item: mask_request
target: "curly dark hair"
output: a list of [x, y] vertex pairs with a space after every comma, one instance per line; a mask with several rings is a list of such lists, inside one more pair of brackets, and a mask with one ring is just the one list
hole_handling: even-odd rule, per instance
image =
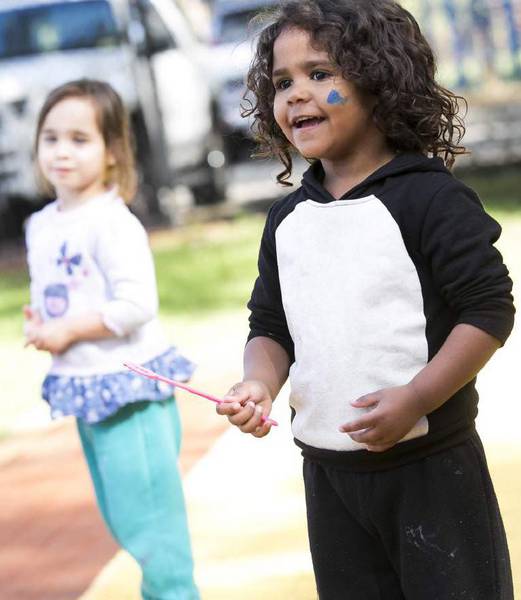
[[296, 28], [308, 32], [317, 48], [326, 50], [331, 61], [338, 66], [343, 77], [364, 93], [372, 95], [376, 100], [372, 118], [385, 136], [388, 146], [396, 152], [417, 152], [442, 157], [447, 167], [451, 168], [457, 155], [466, 154], [468, 150], [460, 143], [466, 129], [460, 115], [460, 102], [467, 108], [466, 100], [443, 87], [435, 81], [436, 62], [432, 51], [413, 16], [394, 0], [285, 0], [271, 13], [261, 13], [260, 18], [270, 20], [259, 33], [255, 52], [247, 77], [247, 90], [244, 96], [243, 116], [253, 116], [252, 130], [258, 144], [257, 157], [277, 157], [286, 168], [276, 177], [279, 184], [288, 185], [292, 169], [292, 147], [275, 121], [273, 113], [274, 90], [272, 75], [274, 42], [282, 31], [288, 28]]

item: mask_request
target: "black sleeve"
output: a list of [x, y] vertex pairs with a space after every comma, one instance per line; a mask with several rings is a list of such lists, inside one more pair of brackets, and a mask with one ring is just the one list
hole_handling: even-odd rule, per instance
[[501, 255], [494, 245], [501, 233], [501, 226], [486, 213], [477, 195], [457, 180], [453, 180], [438, 191], [432, 199], [424, 220], [421, 239], [422, 253], [430, 264], [434, 280], [444, 299], [457, 316], [456, 324], [461, 323], [471, 324], [494, 336], [503, 344], [512, 330], [515, 312], [512, 295], [512, 283]]
[[248, 306], [251, 313], [249, 318], [250, 330], [248, 341], [259, 336], [269, 337], [280, 344], [287, 352], [291, 362], [294, 362], [294, 344], [289, 332], [282, 302], [276, 252], [275, 232], [278, 223], [277, 214], [278, 205], [274, 204], [268, 214], [261, 241], [258, 262], [258, 268], [259, 274], [256, 280]]

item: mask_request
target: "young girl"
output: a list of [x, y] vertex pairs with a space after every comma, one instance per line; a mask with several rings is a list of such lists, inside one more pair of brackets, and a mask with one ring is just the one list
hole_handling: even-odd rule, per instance
[[291, 172], [291, 149], [312, 161], [301, 187], [271, 207], [261, 242], [258, 277], [250, 301], [250, 333], [244, 356], [244, 380], [231, 388], [226, 403], [216, 409], [242, 430], [262, 438], [271, 428], [261, 421], [289, 374], [291, 385], [292, 431], [303, 454], [309, 537], [318, 590], [321, 600], [436, 599], [512, 600], [513, 596], [508, 550], [498, 506], [474, 421], [477, 411], [476, 374], [508, 336], [513, 324], [512, 284], [495, 244], [501, 229], [485, 212], [475, 193], [455, 178], [448, 169], [464, 148], [458, 144], [464, 129], [457, 116], [459, 99], [436, 83], [434, 58], [413, 17], [393, 0], [301, 0], [285, 2], [261, 33], [247, 82], [254, 98], [251, 110], [264, 153], [279, 157], [286, 168], [277, 178], [284, 183]]
[[40, 177], [58, 198], [30, 218], [27, 228], [28, 259], [31, 281], [31, 307], [25, 307], [27, 343], [52, 354], [52, 366], [43, 384], [43, 397], [48, 401], [53, 418], [74, 414], [102, 516], [117, 542], [137, 559], [143, 571], [142, 594], [146, 600], [191, 600], [200, 598], [193, 580], [193, 567], [183, 494], [177, 464], [181, 434], [178, 411], [170, 387], [151, 382], [126, 370], [122, 365], [125, 360], [141, 363], [167, 376], [187, 380], [194, 366], [165, 341], [157, 320], [158, 303], [154, 267], [145, 230], [124, 204], [133, 196], [136, 181], [130, 142], [127, 116], [120, 98], [108, 84], [90, 79], [67, 83], [49, 93], [38, 118], [35, 147]]

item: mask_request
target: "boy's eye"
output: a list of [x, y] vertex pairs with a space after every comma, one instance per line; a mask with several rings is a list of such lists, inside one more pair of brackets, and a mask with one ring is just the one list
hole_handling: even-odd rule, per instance
[[282, 79], [277, 81], [276, 81], [274, 85], [276, 90], [284, 90], [288, 88], [292, 82], [288, 79]]
[[313, 71], [311, 74], [311, 79], [318, 81], [321, 81], [327, 79], [332, 76], [331, 75], [331, 74], [325, 71], [321, 71], [317, 70], [318, 71]]
[[81, 144], [82, 144], [88, 141], [87, 138], [83, 137], [81, 137], [77, 136], [73, 138], [74, 143]]

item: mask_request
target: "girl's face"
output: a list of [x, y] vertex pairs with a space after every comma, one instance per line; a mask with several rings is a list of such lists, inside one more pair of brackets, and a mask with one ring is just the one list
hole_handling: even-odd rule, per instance
[[44, 176], [54, 187], [65, 208], [105, 192], [105, 179], [108, 166], [114, 163], [112, 155], [107, 151], [102, 134], [97, 123], [95, 108], [89, 99], [78, 97], [70, 97], [60, 101], [49, 111], [42, 125], [38, 140], [37, 158], [40, 169]]
[[314, 49], [311, 44], [311, 36], [305, 31], [293, 28], [284, 30], [274, 42], [272, 80], [275, 88], [274, 109], [275, 120], [290, 143], [306, 158], [321, 159], [325, 169], [338, 163], [343, 163], [351, 157], [373, 147], [375, 135], [380, 146], [384, 138], [377, 129], [371, 117], [372, 101], [363, 98], [356, 88], [342, 77], [336, 65], [332, 64], [327, 52]]

